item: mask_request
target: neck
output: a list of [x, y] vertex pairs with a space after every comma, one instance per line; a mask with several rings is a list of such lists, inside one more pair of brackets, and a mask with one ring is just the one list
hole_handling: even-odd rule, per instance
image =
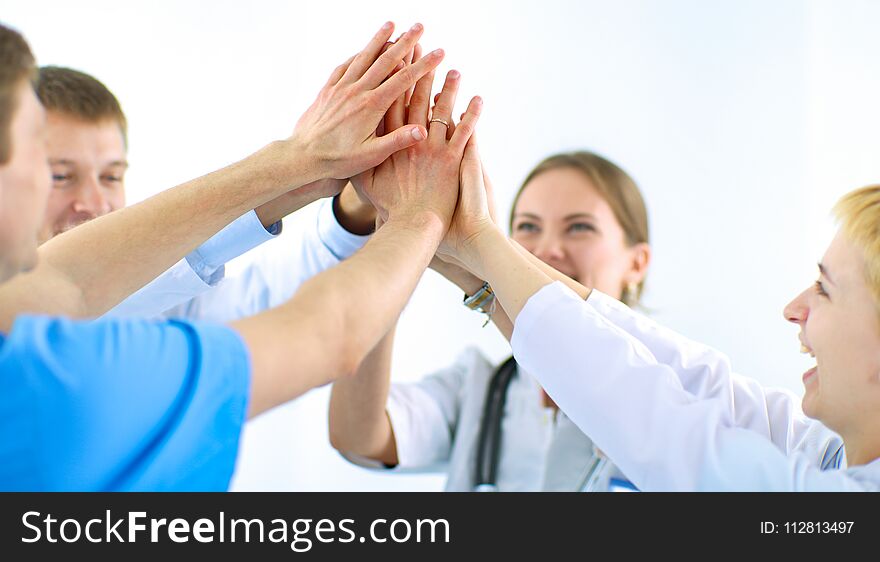
[[867, 464], [879, 458], [880, 458], [880, 435], [876, 430], [866, 432], [858, 431], [846, 434], [840, 433], [844, 441], [848, 466], [855, 466]]

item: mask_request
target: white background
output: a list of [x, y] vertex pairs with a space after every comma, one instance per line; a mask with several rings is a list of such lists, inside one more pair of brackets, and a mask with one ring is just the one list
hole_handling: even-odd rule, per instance
[[[400, 32], [416, 21], [426, 24], [423, 46], [448, 51], [441, 71], [457, 67], [464, 76], [459, 112], [470, 95], [481, 94], [486, 102], [480, 129], [481, 150], [496, 187], [500, 216], [506, 214], [514, 191], [533, 164], [555, 151], [583, 148], [598, 151], [625, 167], [640, 184], [649, 205], [654, 253], [646, 301], [655, 319], [728, 353], [739, 372], [800, 392], [800, 374], [810, 365], [798, 352], [797, 329], [783, 321], [781, 307], [814, 279], [815, 265], [832, 233], [828, 212], [835, 199], [848, 190], [880, 180], [880, 43], [880, 2], [775, 0], [627, 2], [545, 0], [527, 4], [479, 1], [409, 2], [155, 1], [151, 2], [2, 0], [0, 20], [23, 31], [41, 63], [71, 66], [95, 75], [117, 94], [130, 121], [130, 169], [127, 181], [130, 203], [235, 160], [276, 138], [286, 136], [334, 66], [359, 49], [387, 18], [397, 22]], [[376, 475], [347, 465], [328, 447], [326, 433], [327, 389], [321, 389], [252, 423], [244, 438], [234, 489], [287, 490], [439, 489], [441, 476]], [[477, 345], [495, 360], [507, 354], [506, 342], [459, 305], [461, 294], [428, 272], [401, 319], [394, 362], [395, 380], [413, 379], [449, 363], [465, 345]], [[312, 216], [308, 209], [287, 221], [289, 235]]]

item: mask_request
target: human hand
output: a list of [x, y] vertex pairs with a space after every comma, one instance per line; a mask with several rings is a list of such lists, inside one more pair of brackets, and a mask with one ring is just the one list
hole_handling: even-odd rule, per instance
[[428, 124], [428, 114], [433, 73], [429, 73], [419, 80], [413, 90], [408, 109], [406, 102], [407, 93], [400, 96], [391, 107], [385, 119], [385, 130], [402, 127], [405, 120], [411, 125], [429, 125], [428, 140], [396, 153], [374, 169], [351, 179], [358, 191], [373, 203], [380, 217], [388, 219], [396, 214], [411, 214], [427, 211], [438, 217], [446, 227], [451, 219], [458, 193], [459, 169], [465, 145], [473, 132], [483, 104], [479, 97], [472, 99], [457, 128], [449, 135], [447, 124], [453, 125], [451, 115], [460, 80], [460, 73], [454, 70], [449, 72], [432, 114], [434, 119]]
[[486, 232], [499, 230], [494, 218], [494, 206], [492, 202], [491, 183], [483, 170], [475, 136], [471, 136], [464, 151], [460, 171], [460, 193], [452, 222], [436, 254], [444, 261], [469, 269], [469, 250], [474, 240]]
[[307, 169], [306, 177], [346, 179], [382, 162], [391, 154], [427, 139], [427, 130], [422, 123], [386, 127], [384, 136], [377, 135], [377, 128], [391, 105], [420, 79], [431, 71], [442, 61], [443, 51], [438, 49], [388, 77], [412, 50], [423, 32], [423, 26], [416, 24], [386, 50], [385, 45], [394, 30], [391, 22], [385, 24], [362, 51], [335, 69], [315, 101], [298, 121], [293, 134], [287, 142], [290, 151], [301, 153], [300, 157]]

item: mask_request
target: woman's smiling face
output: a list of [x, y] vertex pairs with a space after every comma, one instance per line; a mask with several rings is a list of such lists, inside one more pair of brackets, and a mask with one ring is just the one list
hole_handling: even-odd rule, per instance
[[787, 305], [784, 312], [787, 319], [799, 325], [802, 350], [815, 356], [817, 365], [803, 374], [805, 392], [802, 403], [804, 412], [809, 416], [818, 419], [845, 437], [866, 428], [866, 421], [877, 416], [880, 405], [880, 314], [877, 303], [867, 283], [863, 252], [840, 231], [830, 245], [819, 265], [820, 273], [818, 281]]
[[640, 283], [647, 270], [647, 244], [628, 246], [625, 233], [609, 204], [587, 177], [575, 168], [562, 167], [538, 173], [523, 189], [513, 213], [512, 238], [534, 255], [549, 265], [586, 286], [595, 288], [616, 298], [620, 298], [623, 286]]

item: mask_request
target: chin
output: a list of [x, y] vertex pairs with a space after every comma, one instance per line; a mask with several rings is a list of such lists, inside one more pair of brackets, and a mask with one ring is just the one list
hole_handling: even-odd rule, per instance
[[818, 419], [820, 418], [818, 409], [815, 398], [817, 398], [811, 393], [806, 393], [803, 398], [801, 404], [803, 413], [808, 417], [814, 419]]

